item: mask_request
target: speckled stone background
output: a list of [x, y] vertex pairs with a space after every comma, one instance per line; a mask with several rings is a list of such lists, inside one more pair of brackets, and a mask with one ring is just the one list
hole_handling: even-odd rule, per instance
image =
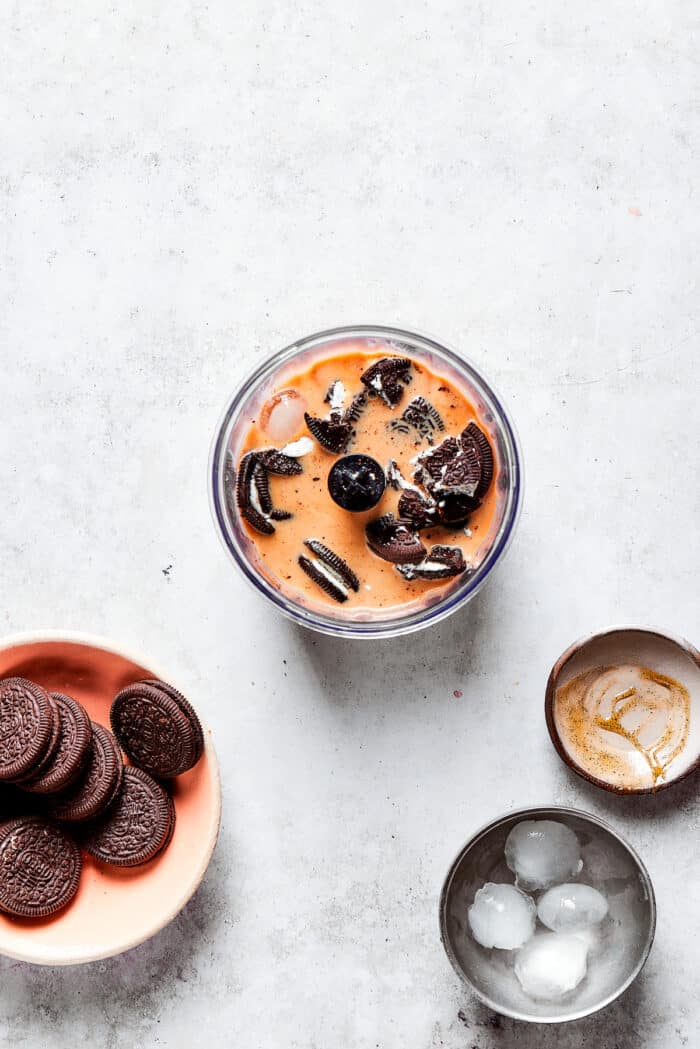
[[[0, 345], [2, 365], [0, 542], [3, 632], [51, 625], [100, 633], [149, 654], [184, 682], [212, 728], [222, 764], [225, 808], [220, 844], [201, 891], [169, 929], [128, 956], [77, 970], [42, 970], [0, 959], [0, 1040], [15, 1049], [237, 1046], [246, 1049], [495, 1049], [672, 1049], [699, 1044], [700, 784], [691, 782], [654, 799], [618, 800], [583, 785], [565, 770], [550, 748], [541, 711], [545, 678], [556, 655], [576, 636], [612, 621], [653, 622], [698, 640], [698, 395], [700, 220], [698, 207], [700, 20], [691, 0], [552, 2], [242, 0], [7, 3], [0, 13], [0, 78], [2, 82]], [[382, 644], [340, 643], [308, 635], [272, 614], [228, 565], [211, 524], [205, 482], [210, 438], [227, 393], [263, 355], [314, 329], [359, 321], [398, 323], [443, 337], [482, 367], [516, 415], [526, 457], [527, 495], [519, 534], [503, 568], [472, 607], [424, 635]], [[559, 1030], [524, 1027], [488, 1014], [459, 985], [438, 942], [437, 897], [449, 861], [474, 828], [511, 807], [546, 802], [572, 803], [602, 815], [627, 834], [648, 862], [660, 902], [658, 936], [646, 972], [622, 1000], [596, 1018]]]

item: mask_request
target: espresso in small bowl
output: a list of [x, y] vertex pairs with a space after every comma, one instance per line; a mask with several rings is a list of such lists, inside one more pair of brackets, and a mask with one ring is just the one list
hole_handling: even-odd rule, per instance
[[606, 630], [574, 644], [562, 655], [553, 668], [546, 688], [546, 717], [551, 739], [560, 756], [574, 771], [596, 785], [617, 793], [646, 793], [660, 790], [692, 773], [700, 763], [700, 654], [687, 642], [654, 630], [628, 627]]

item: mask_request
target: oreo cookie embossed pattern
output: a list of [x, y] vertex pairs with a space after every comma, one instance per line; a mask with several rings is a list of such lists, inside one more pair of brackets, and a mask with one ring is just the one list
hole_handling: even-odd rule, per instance
[[175, 829], [176, 809], [168, 790], [150, 775], [172, 778], [193, 767], [202, 755], [204, 740], [201, 724], [191, 705], [173, 686], [161, 681], [138, 682], [122, 690], [114, 700], [111, 715], [115, 729], [133, 766], [125, 766], [118, 739], [105, 726], [91, 721], [81, 703], [61, 693], [48, 694], [39, 684], [19, 678], [0, 680], [0, 911], [28, 918], [48, 918], [70, 903], [78, 890], [81, 870], [81, 846], [97, 861], [127, 868], [151, 861], [168, 846]]

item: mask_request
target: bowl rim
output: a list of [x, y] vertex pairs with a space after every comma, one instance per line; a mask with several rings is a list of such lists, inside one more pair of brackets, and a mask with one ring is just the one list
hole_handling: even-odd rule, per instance
[[[571, 806], [549, 805], [540, 805], [509, 811], [483, 825], [471, 836], [455, 856], [449, 868], [442, 887], [439, 900], [439, 925], [441, 942], [453, 969], [464, 985], [485, 1005], [496, 1013], [519, 1021], [538, 1024], [559, 1024], [573, 1022], [594, 1014], [605, 1008], [622, 995], [638, 977], [647, 962], [655, 937], [657, 918], [656, 897], [650, 875], [641, 857], [628, 840], [606, 821], [594, 814]], [[576, 817], [584, 821], [595, 824], [610, 834], [628, 851], [635, 863], [649, 900], [650, 920], [644, 948], [637, 963], [620, 987], [592, 1007], [581, 1009], [567, 1016], [551, 1017], [536, 1016], [499, 1004], [477, 987], [461, 967], [453, 951], [447, 931], [446, 913], [448, 896], [456, 870], [466, 853], [487, 833], [511, 819], [541, 818], [557, 814]]]
[[[228, 556], [251, 588], [284, 616], [303, 627], [328, 636], [375, 640], [410, 634], [442, 621], [477, 594], [503, 560], [512, 542], [522, 512], [524, 488], [523, 453], [516, 427], [508, 411], [484, 374], [471, 360], [449, 344], [419, 330], [388, 325], [363, 323], [343, 325], [317, 331], [297, 339], [271, 354], [246, 373], [227, 398], [216, 424], [209, 454], [207, 484], [210, 509], [217, 534]], [[268, 372], [313, 344], [343, 336], [404, 338], [424, 343], [426, 347], [446, 356], [454, 366], [472, 374], [496, 408], [499, 428], [505, 434], [507, 443], [512, 452], [512, 502], [510, 517], [487, 556], [488, 563], [482, 575], [470, 586], [446, 600], [436, 602], [417, 620], [405, 622], [400, 618], [382, 621], [331, 620], [321, 614], [302, 607], [289, 600], [279, 601], [246, 559], [238, 556], [227, 539], [225, 509], [219, 496], [219, 476], [225, 451], [225, 432], [235, 411]]]
[[614, 634], [639, 633], [660, 638], [679, 648], [700, 667], [700, 652], [686, 639], [657, 627], [622, 624], [609, 626], [580, 637], [567, 647], [555, 662], [549, 674], [545, 690], [545, 718], [550, 740], [560, 759], [578, 776], [595, 786], [608, 792], [621, 796], [657, 794], [676, 785], [700, 769], [700, 755], [682, 772], [670, 779], [649, 787], [626, 787], [608, 782], [587, 771], [567, 752], [555, 722], [554, 709], [557, 682], [567, 663], [584, 648]]
[[[0, 955], [19, 961], [39, 965], [64, 966], [86, 964], [117, 956], [140, 945], [159, 933], [178, 915], [198, 889], [208, 868], [218, 840], [221, 821], [221, 783], [218, 759], [206, 724], [202, 723], [204, 742], [212, 789], [213, 822], [201, 861], [192, 878], [183, 887], [174, 905], [140, 934], [125, 941], [116, 948], [88, 950], [84, 942], [71, 954], [70, 948], [54, 953], [36, 949], [29, 951], [8, 950], [0, 945]], [[103, 637], [86, 632], [44, 629], [12, 633], [0, 638], [0, 653], [24, 645], [59, 642], [96, 648], [121, 657], [140, 666], [146, 667], [162, 680], [173, 681], [172, 676], [162, 672], [159, 663], [143, 658], [129, 646], [119, 645]]]

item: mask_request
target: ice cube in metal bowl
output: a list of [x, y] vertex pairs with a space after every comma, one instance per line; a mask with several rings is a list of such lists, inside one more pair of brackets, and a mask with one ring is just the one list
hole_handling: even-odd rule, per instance
[[[568, 807], [541, 807], [512, 812], [486, 825], [469, 840], [451, 865], [440, 898], [440, 926], [443, 945], [454, 969], [469, 989], [488, 1007], [503, 1015], [536, 1023], [556, 1023], [582, 1018], [611, 1004], [635, 979], [645, 964], [655, 935], [656, 908], [653, 888], [646, 867], [632, 847], [609, 825], [591, 814]], [[590, 939], [586, 976], [574, 989], [557, 1000], [538, 999], [526, 993], [516, 977], [514, 965], [518, 952], [483, 948], [470, 933], [467, 915], [477, 892], [486, 882], [513, 883], [515, 877], [506, 864], [505, 843], [512, 829], [525, 820], [554, 820], [568, 827], [577, 836], [583, 867], [575, 878], [601, 892], [609, 902], [609, 913]], [[548, 932], [544, 926], [538, 925], [541, 934]]]

